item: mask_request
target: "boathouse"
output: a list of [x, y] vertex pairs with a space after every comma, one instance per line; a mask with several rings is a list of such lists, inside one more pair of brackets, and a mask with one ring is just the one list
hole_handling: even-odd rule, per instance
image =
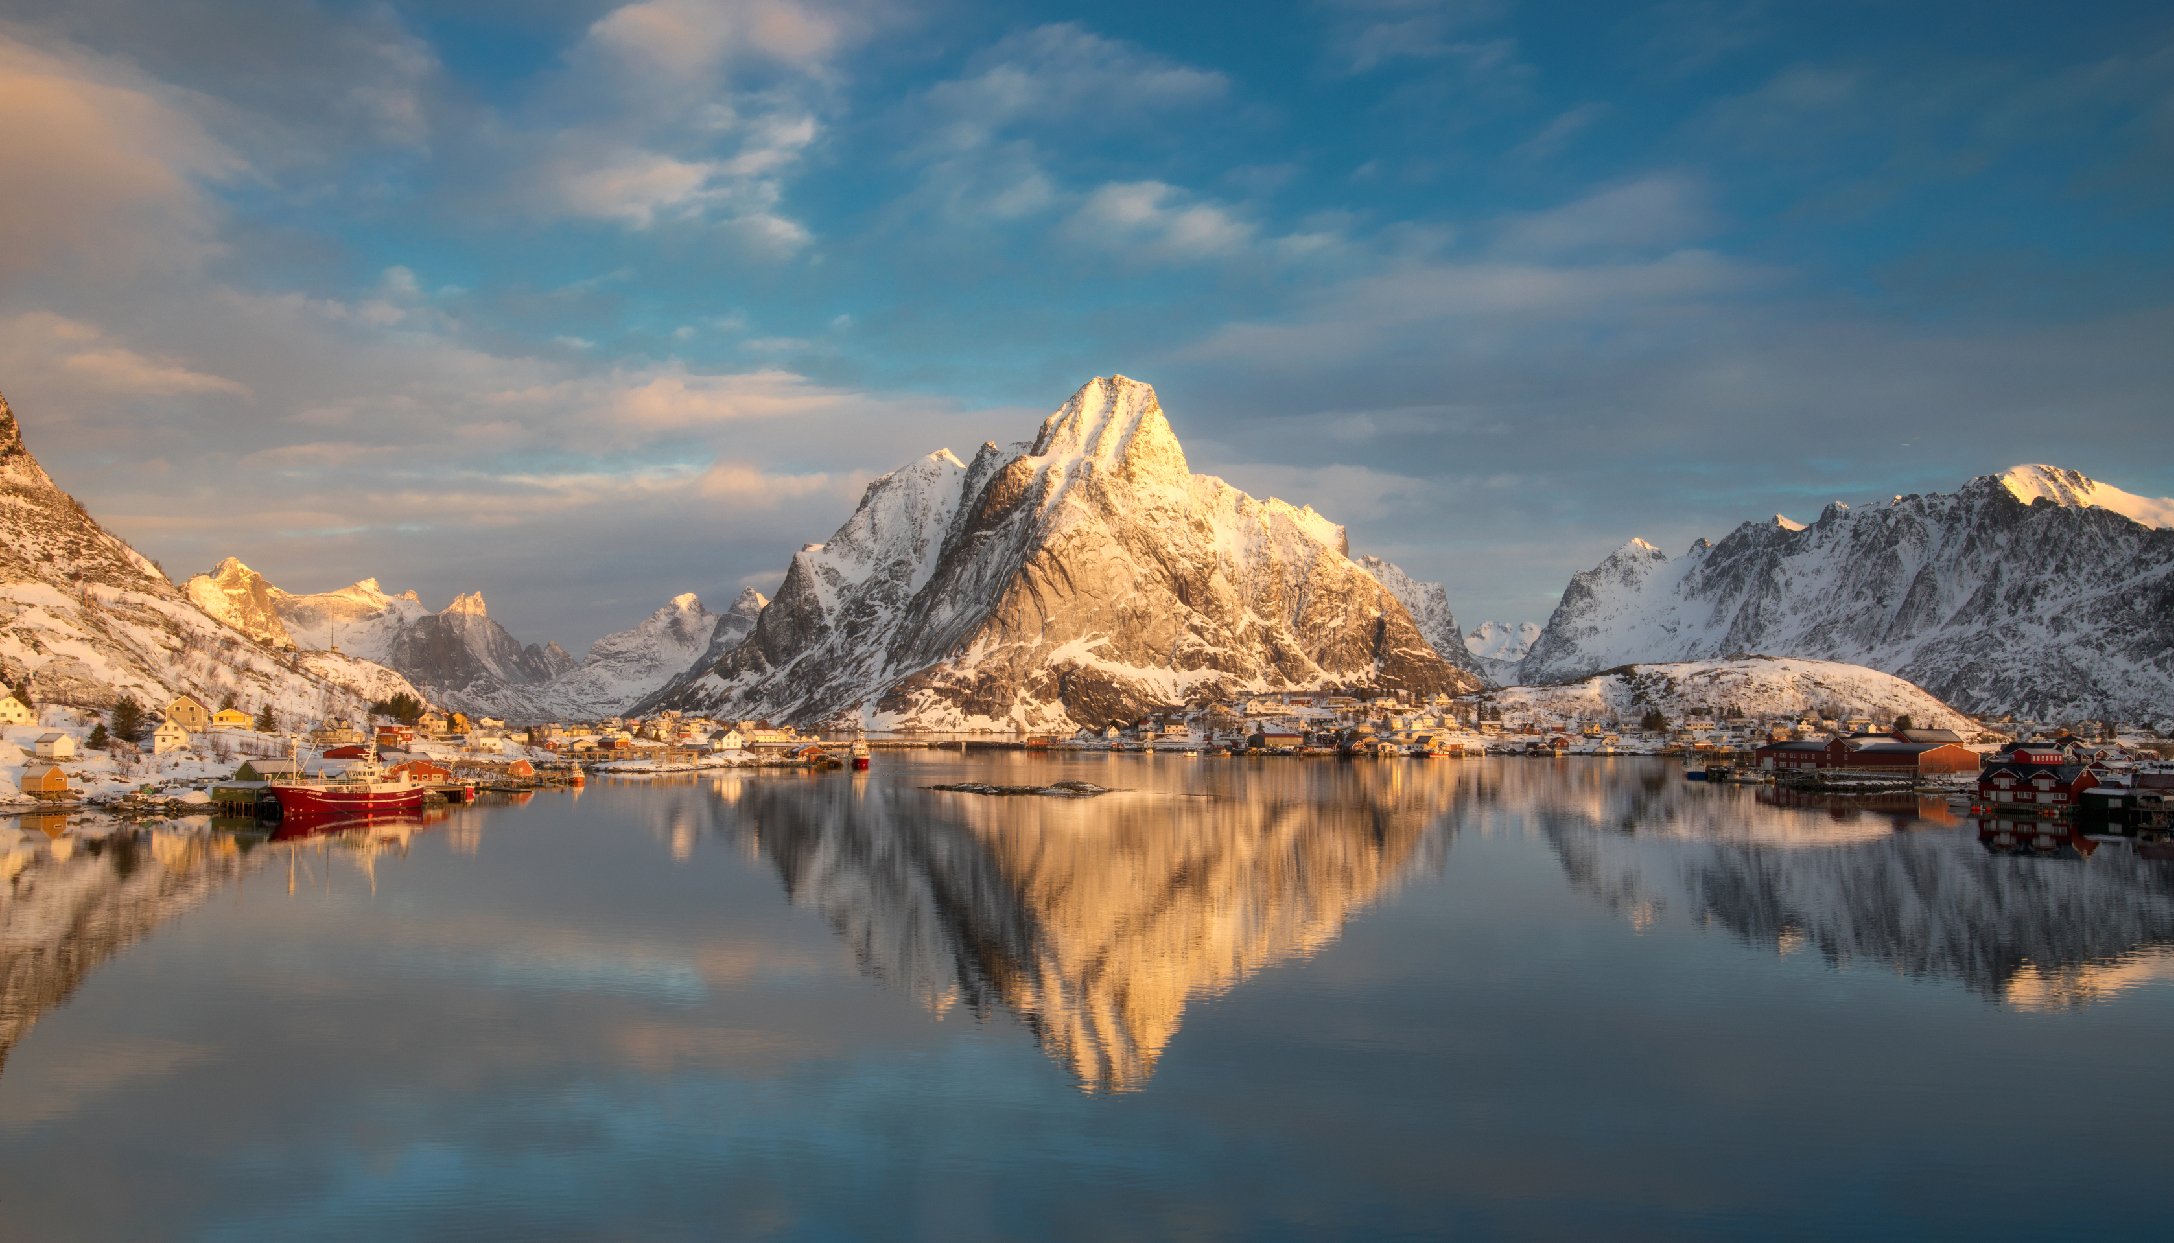
[[56, 765], [32, 766], [24, 770], [18, 785], [24, 794], [37, 799], [52, 799], [68, 797], [72, 792], [67, 773]]
[[43, 734], [34, 741], [34, 753], [37, 758], [45, 760], [61, 761], [75, 759], [78, 753], [76, 740], [69, 734], [58, 732]]
[[1845, 738], [1775, 742], [1756, 748], [1753, 753], [1756, 766], [1767, 771], [1795, 771], [1808, 770], [1921, 776], [1972, 771], [1980, 765], [1978, 755], [1955, 741], [1906, 741], [1890, 735], [1859, 735]]
[[2099, 778], [2089, 765], [2073, 763], [2051, 764], [2028, 760], [2019, 762], [2011, 758], [1995, 758], [1981, 770], [1978, 785], [1980, 802], [1994, 805], [2026, 805], [2036, 810], [2065, 811], [2074, 807], [2084, 792], [2098, 786]]

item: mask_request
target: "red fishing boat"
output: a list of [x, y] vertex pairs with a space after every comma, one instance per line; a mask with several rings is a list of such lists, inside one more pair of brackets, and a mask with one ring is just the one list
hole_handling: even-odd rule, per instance
[[427, 787], [414, 781], [407, 773], [388, 773], [379, 765], [373, 743], [362, 758], [336, 774], [323, 776], [305, 775], [297, 764], [289, 774], [270, 778], [266, 785], [280, 806], [282, 819], [362, 818], [375, 816], [412, 815], [422, 812]]

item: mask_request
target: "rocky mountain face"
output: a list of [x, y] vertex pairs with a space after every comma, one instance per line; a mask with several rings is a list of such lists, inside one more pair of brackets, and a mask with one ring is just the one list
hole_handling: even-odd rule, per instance
[[1513, 685], [1520, 681], [1522, 663], [1541, 633], [1542, 627], [1534, 622], [1510, 623], [1489, 620], [1464, 636], [1463, 644], [1482, 674], [1499, 685]]
[[2174, 503], [2137, 497], [2056, 467], [2030, 466], [1972, 480], [1953, 494], [1910, 495], [1859, 510], [1833, 503], [1809, 526], [1781, 518], [1742, 525], [1716, 545], [1700, 541], [1678, 558], [1636, 539], [1573, 580], [1521, 670], [1527, 683], [1560, 682], [1633, 662], [1696, 660], [1746, 653], [1808, 657], [1866, 665], [1905, 677], [1965, 711], [2062, 720], [2091, 717], [2156, 720], [2174, 717], [2174, 530], [2161, 525]]
[[124, 695], [158, 706], [184, 692], [214, 706], [230, 695], [250, 710], [269, 704], [282, 719], [356, 714], [366, 705], [357, 688], [381, 680], [388, 672], [355, 660], [331, 659], [307, 663], [204, 611], [147, 559], [99, 525], [77, 501], [57, 486], [25, 447], [13, 409], [0, 397], [0, 675], [17, 688], [28, 681], [38, 699], [102, 708]]
[[1348, 557], [1343, 530], [1309, 509], [1253, 498], [1215, 477], [1193, 475], [1151, 387], [1120, 376], [1085, 384], [1026, 444], [982, 446], [970, 464], [943, 450], [872, 482], [856, 511], [828, 542], [803, 548], [746, 643], [651, 705], [806, 722], [858, 721], [873, 727], [1053, 731], [1135, 717], [1154, 708], [1249, 691], [1343, 686], [1463, 692], [1479, 680], [1437, 654], [1393, 594]]
[[1484, 676], [1484, 672], [1467, 649], [1442, 585], [1417, 581], [1395, 564], [1375, 556], [1363, 556], [1355, 562], [1386, 588], [1406, 609], [1421, 634], [1442, 658], [1459, 667]]
[[451, 708], [518, 721], [595, 718], [619, 713], [704, 658], [718, 659], [749, 632], [765, 598], [750, 590], [727, 614], [711, 614], [692, 593], [678, 596], [635, 626], [597, 641], [579, 663], [556, 644], [523, 644], [492, 618], [480, 593], [463, 594], [442, 611], [429, 610], [414, 591], [391, 595], [373, 577], [331, 592], [300, 595], [282, 590], [237, 560], [229, 557], [210, 573], [190, 579], [187, 591], [208, 611], [271, 645], [293, 649], [304, 664], [327, 658], [331, 648], [398, 670], [422, 698]]

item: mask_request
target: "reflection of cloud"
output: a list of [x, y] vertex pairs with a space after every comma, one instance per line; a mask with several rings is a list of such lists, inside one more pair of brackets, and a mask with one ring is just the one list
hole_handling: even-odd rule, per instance
[[146, 1038], [131, 1038], [57, 1046], [47, 1054], [38, 1074], [25, 1080], [18, 1076], [0, 1087], [6, 1107], [0, 1109], [0, 1126], [17, 1129], [70, 1116], [99, 1101], [211, 1059], [217, 1051], [213, 1046]]

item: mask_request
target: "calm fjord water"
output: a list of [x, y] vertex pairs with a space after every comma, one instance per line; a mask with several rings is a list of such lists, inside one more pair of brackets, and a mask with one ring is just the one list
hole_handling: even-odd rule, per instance
[[[1687, 784], [1673, 765], [1645, 760], [1362, 762], [892, 754], [867, 776], [766, 774], [602, 787], [463, 811], [365, 848], [348, 839], [238, 848], [228, 836], [163, 832], [135, 844], [32, 850], [0, 903], [0, 1238], [1241, 1238], [1507, 1236], [2159, 1235], [2168, 1224], [2168, 1105], [2174, 1101], [2174, 867], [2112, 844], [2086, 859], [1996, 857], [1933, 804], [1850, 810], [1775, 804], [1772, 791]], [[1079, 802], [928, 792], [931, 782], [1093, 780], [1121, 792]]]

